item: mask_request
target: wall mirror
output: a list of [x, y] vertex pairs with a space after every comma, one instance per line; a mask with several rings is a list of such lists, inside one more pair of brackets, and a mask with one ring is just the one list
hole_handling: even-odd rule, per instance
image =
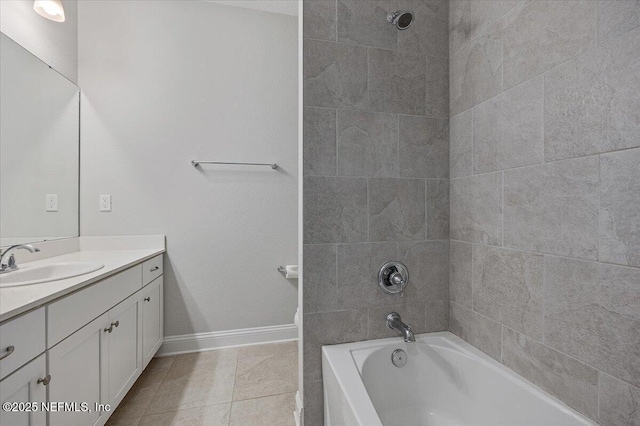
[[79, 236], [79, 88], [4, 34], [0, 34], [0, 246]]

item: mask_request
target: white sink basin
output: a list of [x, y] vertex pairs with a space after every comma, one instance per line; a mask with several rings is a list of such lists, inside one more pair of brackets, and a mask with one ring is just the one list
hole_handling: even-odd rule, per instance
[[0, 275], [0, 287], [7, 287], [27, 285], [59, 280], [70, 278], [94, 272], [104, 267], [104, 264], [96, 262], [61, 262], [56, 263], [30, 267], [31, 266], [21, 266], [18, 270]]

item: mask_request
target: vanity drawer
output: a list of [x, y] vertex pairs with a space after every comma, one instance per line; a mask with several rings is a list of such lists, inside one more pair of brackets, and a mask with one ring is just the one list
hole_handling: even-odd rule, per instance
[[163, 274], [163, 255], [161, 254], [157, 256], [144, 262], [142, 266], [143, 268], [143, 286], [144, 286], [150, 283], [158, 277]]
[[50, 348], [80, 328], [105, 312], [137, 291], [142, 288], [142, 265], [137, 265], [70, 295], [48, 306], [47, 319], [47, 329], [48, 333], [47, 347]]
[[[5, 377], [29, 361], [45, 351], [45, 308], [43, 307], [24, 315], [6, 322], [0, 325], [0, 359], [0, 379]], [[11, 346], [14, 349], [8, 351]]]

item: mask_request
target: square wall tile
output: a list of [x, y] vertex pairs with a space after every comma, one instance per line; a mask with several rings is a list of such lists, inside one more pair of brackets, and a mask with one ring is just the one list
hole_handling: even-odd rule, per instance
[[390, 302], [391, 297], [383, 293], [378, 285], [378, 273], [382, 265], [389, 261], [397, 259], [398, 255], [397, 243], [393, 242], [387, 243], [375, 243], [341, 244], [338, 247], [338, 288], [335, 292], [336, 304], [337, 309], [354, 309], [364, 307], [383, 306]]
[[639, 217], [640, 207], [640, 148], [616, 153], [601, 155], [600, 162], [600, 261], [640, 267], [640, 221]]
[[545, 73], [545, 157], [547, 161], [607, 152], [622, 149], [640, 146], [640, 95], [640, 53], [640, 27], [627, 33], [581, 55]]
[[543, 119], [544, 101], [544, 81], [542, 77], [538, 77], [505, 92], [474, 108], [473, 115], [473, 141], [474, 165], [475, 173], [482, 173], [540, 163], [544, 162], [544, 123]]
[[429, 301], [425, 303], [425, 332], [430, 332], [449, 331], [450, 303], [447, 299], [443, 301]]
[[543, 340], [543, 278], [544, 264], [542, 255], [481, 245], [473, 245], [473, 309], [478, 312], [503, 324], [538, 340]]
[[450, 302], [450, 308], [449, 331], [461, 338], [493, 358], [500, 362], [501, 354], [502, 325], [472, 310], [462, 306], [454, 302]]
[[336, 19], [337, 15], [336, 11], [337, 5], [337, 0], [303, 0], [303, 20], [304, 38], [334, 40], [336, 40]]
[[472, 118], [473, 109], [471, 109], [450, 118], [450, 174], [451, 178], [467, 176], [473, 174], [473, 116]]
[[504, 88], [510, 88], [530, 79], [591, 48], [597, 44], [598, 19], [598, 2], [590, 0], [578, 0], [548, 1], [538, 0], [522, 3], [505, 15], [504, 20]]
[[417, 179], [369, 179], [369, 241], [390, 241], [413, 240], [423, 240], [425, 236], [426, 221], [425, 214], [426, 210], [425, 197], [425, 181]]
[[374, 177], [398, 177], [398, 117], [393, 114], [377, 113], [340, 110], [338, 114], [338, 175], [343, 176]]
[[399, 120], [400, 137], [399, 142], [399, 166], [400, 177], [421, 178], [449, 178], [449, 131], [448, 120], [442, 119], [400, 115]]
[[369, 109], [377, 111], [414, 115], [425, 115], [426, 107], [425, 97], [426, 93], [426, 61], [423, 55], [380, 49], [369, 49], [369, 76], [368, 80], [369, 96]]
[[481, 1], [473, 0], [451, 0], [449, 13], [450, 17], [449, 22], [449, 43], [450, 54], [455, 54], [472, 41], [486, 32], [490, 26], [512, 8], [520, 2], [520, 0], [485, 0]]
[[365, 340], [367, 333], [367, 308], [347, 310], [319, 313], [304, 314], [304, 321], [305, 343], [319, 345], [337, 344]]
[[636, 386], [640, 385], [640, 364], [637, 362], [640, 356], [640, 277], [640, 269], [549, 256], [545, 256], [545, 305], [544, 342], [549, 345], [579, 360]]
[[430, 56], [426, 56], [426, 108], [425, 115], [430, 117], [445, 118], [449, 117], [449, 63], [448, 58]]
[[502, 78], [503, 58], [502, 60], [503, 44], [502, 31], [500, 25], [493, 25], [488, 32], [473, 41], [451, 56], [450, 63], [450, 115], [453, 116], [465, 111], [474, 106], [501, 93], [503, 87]]
[[640, 412], [637, 408], [640, 404], [640, 389], [604, 373], [600, 373], [599, 391], [600, 395], [599, 402], [599, 421], [602, 426], [636, 425], [640, 424]]
[[417, 242], [399, 242], [399, 260], [407, 266], [410, 278], [409, 283], [405, 291], [405, 297], [421, 302], [440, 301], [449, 300], [449, 241], [421, 241]]
[[530, 251], [587, 259], [596, 260], [598, 255], [598, 206], [599, 166], [597, 157], [585, 157], [581, 158], [532, 166], [504, 171], [504, 246]]
[[364, 1], [360, 0], [338, 0], [338, 12], [337, 16], [338, 24], [338, 42], [391, 49], [396, 49], [398, 30], [387, 22], [387, 16], [390, 11], [390, 4], [388, 1], [372, 0]]
[[307, 39], [304, 42], [303, 77], [304, 106], [311, 106], [335, 108], [356, 108], [365, 106], [367, 102], [367, 49], [362, 47], [348, 45], [332, 42]]
[[304, 244], [303, 250], [304, 286], [303, 299], [304, 313], [311, 313], [335, 310], [335, 306], [339, 306], [337, 287], [337, 246], [334, 244]]
[[409, 10], [413, 12], [416, 20], [412, 24], [409, 31], [398, 31], [397, 35], [398, 39], [397, 45], [399, 50], [423, 54], [445, 58], [448, 57], [448, 25], [449, 5], [447, 0], [399, 0], [396, 4], [396, 8], [400, 10]]
[[450, 234], [452, 239], [456, 240], [495, 245], [502, 245], [502, 176], [501, 172], [451, 179]]
[[473, 244], [455, 241], [450, 241], [450, 299], [458, 304], [470, 309], [472, 308], [472, 254]]
[[449, 214], [449, 180], [433, 180], [429, 179], [427, 182], [427, 191], [426, 198], [427, 212], [426, 216], [427, 220], [427, 240], [449, 240], [449, 234], [450, 225]]
[[640, 26], [640, 1], [636, 0], [618, 0], [614, 1], [608, 0], [600, 0], [599, 5], [599, 39], [600, 43], [604, 42], [621, 35], [634, 28]]
[[303, 126], [304, 130], [303, 145], [303, 151], [304, 172], [305, 176], [336, 176], [336, 110], [305, 107], [303, 114]]
[[304, 383], [304, 408], [303, 413], [305, 426], [324, 426], [323, 395], [323, 385], [322, 381], [317, 381], [315, 382]]
[[306, 177], [304, 181], [304, 240], [305, 244], [318, 243], [347, 242], [361, 242], [367, 240], [367, 179], [352, 178]]
[[505, 327], [503, 333], [503, 347], [502, 360], [505, 365], [551, 394], [559, 398], [573, 408], [592, 419], [597, 419], [598, 391], [598, 371], [594, 368], [580, 362], [566, 355], [512, 330]]

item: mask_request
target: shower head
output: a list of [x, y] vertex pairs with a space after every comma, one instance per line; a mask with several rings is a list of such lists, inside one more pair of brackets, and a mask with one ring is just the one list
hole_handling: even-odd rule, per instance
[[387, 17], [388, 22], [394, 24], [398, 30], [407, 30], [412, 23], [414, 18], [414, 14], [409, 11], [397, 11], [389, 14]]

